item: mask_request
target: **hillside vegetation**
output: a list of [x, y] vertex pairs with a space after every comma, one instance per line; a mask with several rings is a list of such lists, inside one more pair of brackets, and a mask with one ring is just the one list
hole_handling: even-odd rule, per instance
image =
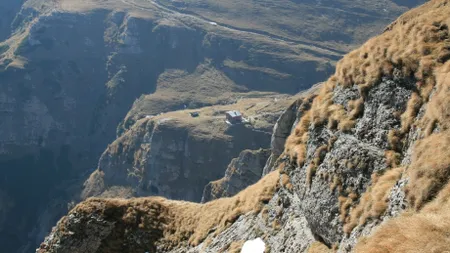
[[[450, 60], [449, 16], [450, 10], [449, 1], [434, 0], [404, 15], [386, 29], [382, 35], [370, 40], [359, 49], [350, 53], [338, 63], [335, 75], [330, 78], [312, 105], [312, 109], [306, 112], [287, 143], [285, 152], [298, 167], [304, 165], [308, 151], [310, 125], [318, 126], [324, 125], [330, 129], [337, 129], [351, 134], [364, 110], [365, 101], [369, 91], [387, 77], [414, 81], [413, 91], [404, 111], [398, 112], [397, 116], [401, 123], [398, 129], [391, 129], [388, 135], [388, 148], [386, 151], [387, 171], [373, 173], [372, 184], [359, 200], [358, 195], [348, 195], [340, 187], [341, 219], [345, 225], [344, 229], [348, 234], [358, 225], [363, 225], [370, 219], [376, 219], [383, 215], [389, 205], [389, 195], [392, 188], [401, 178], [408, 180], [405, 190], [409, 211], [383, 225], [371, 236], [361, 241], [356, 248], [356, 252], [442, 252], [450, 248], [449, 240], [448, 205], [449, 194], [450, 164], [448, 148], [450, 132], [449, 96], [450, 84]], [[357, 86], [361, 98], [349, 101], [347, 105], [342, 106], [333, 102], [335, 91], [341, 87], [348, 89]], [[313, 177], [320, 160], [313, 160], [308, 168], [309, 178]], [[411, 141], [415, 141], [412, 150], [412, 157], [408, 158], [407, 149]], [[340, 186], [341, 178], [334, 178], [332, 187]], [[348, 215], [347, 210], [352, 210]]]
[[[107, 223], [114, 222], [115, 232], [105, 239], [105, 243], [99, 249], [95, 249], [95, 245], [86, 244], [90, 231], [86, 230], [84, 234], [76, 232], [67, 242], [74, 246], [69, 248], [74, 252], [95, 252], [113, 253], [118, 252], [137, 252], [150, 250], [154, 252], [156, 248], [165, 251], [184, 246], [197, 246], [211, 233], [217, 235], [227, 228], [242, 215], [249, 213], [259, 213], [264, 205], [270, 200], [279, 186], [278, 182], [279, 174], [277, 171], [268, 175], [256, 184], [251, 186], [234, 197], [220, 199], [204, 204], [200, 204], [178, 201], [172, 201], [160, 198], [144, 198], [127, 200], [117, 199], [91, 199], [80, 204], [71, 211], [69, 217], [92, 217], [87, 219], [81, 218], [87, 230], [90, 222], [97, 223], [93, 219]], [[56, 232], [59, 236], [70, 235], [70, 231], [79, 230], [71, 222], [71, 218], [65, 217], [59, 223]], [[52, 247], [59, 246], [50, 244], [42, 244], [38, 252], [51, 252]], [[143, 238], [142, 243], [133, 244], [134, 237]], [[141, 232], [136, 233], [137, 229]]]
[[[282, 100], [326, 79], [334, 70], [336, 63], [344, 54], [370, 36], [379, 32], [398, 15], [412, 6], [413, 0], [404, 5], [399, 1], [234, 1], [64, 0], [1, 0], [0, 7], [0, 165], [2, 172], [0, 179], [1, 204], [0, 227], [0, 243], [4, 252], [31, 251], [63, 214], [76, 203], [85, 179], [100, 163], [112, 169], [92, 175], [114, 178], [106, 192], [82, 195], [106, 197], [133, 197], [135, 189], [146, 189], [144, 196], [159, 194], [185, 200], [199, 199], [203, 185], [222, 176], [227, 163], [243, 149], [268, 146], [271, 126], [276, 120], [276, 113], [262, 103], [261, 107], [235, 103], [243, 98], [278, 98]], [[314, 238], [304, 226], [306, 218], [303, 214], [284, 215], [276, 205], [276, 214], [267, 216], [275, 231], [280, 228], [281, 218], [295, 221], [296, 231], [306, 231], [286, 240], [300, 241], [304, 249]], [[223, 111], [234, 107], [255, 116], [251, 121], [254, 128], [229, 129], [220, 118]], [[321, 149], [310, 151], [316, 155], [308, 175], [314, 188], [315, 172], [325, 153], [333, 146], [320, 143]], [[340, 129], [350, 129], [366, 101], [359, 98], [350, 105], [355, 109], [354, 118], [339, 123]], [[155, 183], [175, 179], [172, 184], [179, 187], [177, 195], [163, 194]], [[288, 113], [290, 119], [283, 125], [283, 142], [294, 121], [304, 113]], [[200, 163], [204, 164], [200, 172], [204, 178], [199, 184], [194, 170], [177, 168], [198, 168]], [[155, 117], [165, 124], [148, 123], [144, 117], [166, 113]], [[167, 168], [164, 178], [160, 174], [142, 175], [142, 171], [159, 172], [159, 168]], [[420, 96], [416, 95], [408, 115], [414, 115]], [[211, 134], [220, 139], [214, 149], [209, 148]], [[187, 112], [200, 111], [200, 118], [193, 119]], [[399, 158], [393, 150], [389, 153], [393, 164]], [[391, 133], [392, 141], [402, 139], [398, 132]], [[172, 115], [180, 120], [165, 121], [164, 117]], [[295, 191], [297, 180], [291, 180], [289, 185]], [[345, 210], [350, 200], [341, 198]], [[227, 142], [232, 138], [243, 146]], [[306, 109], [310, 107], [309, 99], [303, 103]], [[169, 193], [172, 187], [166, 184], [164, 189]], [[193, 183], [197, 189], [195, 194], [191, 194]], [[235, 246], [245, 238], [236, 238]], [[274, 242], [282, 240], [282, 232]], [[336, 119], [343, 110], [337, 110]], [[286, 175], [282, 181], [289, 182]]]
[[[216, 200], [204, 205], [158, 200], [163, 211], [144, 211], [143, 219], [168, 229], [159, 229], [157, 252], [178, 252], [172, 246], [189, 253], [202, 249], [213, 251], [225, 245], [237, 245], [242, 243], [229, 238], [253, 238], [261, 235], [274, 253], [291, 245], [283, 245], [283, 241], [301, 234], [303, 239], [296, 240], [304, 251], [324, 252], [332, 248], [345, 252], [444, 252], [450, 250], [449, 222], [450, 194], [450, 154], [447, 147], [450, 143], [450, 116], [448, 112], [450, 95], [450, 49], [449, 26], [450, 0], [433, 0], [405, 14], [387, 28], [383, 34], [370, 40], [360, 48], [350, 53], [338, 63], [336, 72], [323, 86], [317, 96], [299, 109], [296, 126], [286, 143], [285, 150], [273, 167], [274, 172], [234, 197]], [[124, 201], [112, 200], [90, 200], [77, 206], [58, 226], [52, 236], [42, 246], [41, 252], [51, 252], [62, 245], [54, 246], [54, 237], [79, 240], [62, 234], [66, 227], [81, 228], [72, 220], [84, 211], [83, 219], [99, 212], [103, 218], [108, 209], [129, 209], [113, 219], [123, 221], [137, 200]], [[116, 227], [112, 235], [127, 238], [121, 231], [140, 231], [131, 229], [120, 230]], [[206, 217], [198, 227], [199, 213]], [[238, 214], [250, 213], [236, 220], [236, 209]], [[107, 240], [101, 242], [101, 248], [113, 241]], [[299, 216], [308, 222], [303, 226]], [[257, 232], [262, 227], [266, 229], [265, 233]], [[82, 226], [83, 234], [89, 229]], [[223, 216], [225, 211], [232, 216]], [[76, 243], [86, 243], [85, 239]], [[160, 217], [169, 217], [166, 221]]]

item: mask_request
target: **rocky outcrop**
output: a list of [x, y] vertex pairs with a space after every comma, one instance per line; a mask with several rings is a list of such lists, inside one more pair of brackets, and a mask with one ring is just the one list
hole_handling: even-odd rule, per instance
[[[69, 215], [63, 218], [53, 230], [52, 234], [40, 247], [37, 251], [41, 253], [46, 252], [126, 252], [147, 251], [160, 252], [184, 250], [180, 252], [186, 252], [189, 245], [200, 246], [206, 237], [213, 233], [219, 234], [228, 228], [237, 218], [250, 212], [260, 212], [263, 204], [268, 202], [278, 188], [278, 172], [273, 172], [259, 182], [234, 197], [221, 199], [205, 204], [198, 204], [186, 202], [172, 201], [160, 198], [146, 198], [127, 200], [113, 199], [91, 199], [73, 209]], [[242, 204], [237, 207], [236, 202]]]
[[[181, 110], [162, 114], [154, 116], [148, 115], [136, 122], [131, 128], [110, 145], [101, 157], [98, 168], [85, 183], [81, 198], [85, 199], [92, 196], [109, 197], [151, 196], [156, 195], [178, 199], [199, 202], [202, 196], [204, 186], [209, 182], [222, 177], [230, 160], [239, 155], [240, 151], [248, 148], [255, 149], [268, 147], [270, 140], [270, 131], [284, 108], [295, 99], [285, 96], [263, 97], [239, 100], [236, 104], [220, 105], [200, 108], [196, 110]], [[241, 162], [237, 165], [243, 167], [241, 175], [234, 175], [242, 180], [241, 185], [234, 185], [240, 189], [234, 189], [233, 195], [248, 186], [258, 181], [261, 177], [262, 169], [267, 159], [268, 153], [264, 150], [252, 152], [250, 151], [242, 153]], [[225, 122], [225, 112], [238, 108], [244, 116], [243, 123], [231, 125]]]
[[269, 156], [270, 151], [266, 149], [254, 150], [256, 151], [249, 150], [245, 150], [240, 153], [238, 157], [233, 159], [225, 172], [225, 176], [219, 180], [208, 183], [203, 192], [202, 203], [208, 202], [215, 199], [233, 196], [261, 179], [264, 166]]
[[[98, 169], [86, 183], [83, 198], [99, 195], [114, 186], [131, 187], [135, 192], [135, 196], [163, 196], [173, 199], [179, 199], [200, 202], [204, 186], [210, 181], [221, 176], [228, 162], [242, 150], [249, 148], [268, 147], [270, 135], [243, 125], [227, 126], [224, 120], [215, 120], [201, 123], [197, 126], [191, 123], [185, 123], [169, 116], [162, 116], [157, 119], [142, 119], [130, 130], [110, 145], [100, 159]], [[205, 126], [203, 124], [211, 126], [214, 132], [210, 132], [207, 136], [200, 133]], [[261, 173], [254, 179], [255, 183], [260, 177]], [[265, 163], [264, 156], [259, 163]], [[215, 132], [222, 128], [224, 132]]]
[[[117, 8], [119, 1], [115, 1], [109, 6], [97, 6], [91, 2], [79, 1], [83, 10], [71, 10], [77, 6], [72, 0], [70, 5], [56, 4], [52, 1], [28, 1], [20, 6], [21, 1], [1, 1], [0, 6], [0, 39], [13, 36], [0, 44], [0, 164], [0, 168], [5, 168], [0, 179], [0, 188], [15, 204], [6, 215], [10, 218], [0, 224], [0, 244], [12, 246], [4, 251], [14, 252], [23, 245], [36, 239], [26, 239], [34, 226], [42, 227], [44, 223], [34, 224], [38, 220], [48, 220], [46, 231], [67, 211], [67, 205], [56, 205], [53, 215], [44, 212], [40, 218], [37, 210], [46, 210], [51, 201], [50, 196], [59, 183], [66, 180], [70, 182], [92, 172], [106, 146], [116, 138], [116, 127], [125, 117], [136, 99], [144, 94], [152, 94], [161, 86], [180, 87], [180, 76], [166, 75], [173, 70], [196, 77], [189, 82], [197, 84], [207, 77], [215, 78], [215, 82], [203, 81], [204, 85], [192, 85], [188, 92], [200, 94], [196, 97], [188, 96], [176, 101], [186, 90], [174, 90], [159, 92], [151, 102], [159, 106], [152, 107], [152, 111], [133, 114], [133, 120], [165, 111], [181, 109], [184, 104], [192, 104], [194, 108], [205, 104], [230, 103], [228, 100], [206, 99], [228, 91], [224, 97], [234, 96], [238, 98], [246, 95], [249, 91], [251, 76], [259, 76], [260, 69], [238, 70], [246, 75], [245, 83], [238, 77], [231, 79], [222, 70], [225, 58], [244, 62], [248, 59], [256, 59], [246, 64], [263, 66], [262, 70], [274, 69], [287, 75], [271, 75], [271, 82], [261, 86], [261, 90], [292, 93], [304, 88], [291, 67], [295, 65], [302, 66], [303, 60], [293, 47], [282, 45], [275, 41], [264, 41], [268, 48], [280, 48], [278, 57], [291, 59], [283, 64], [272, 64], [270, 51], [254, 50], [254, 41], [229, 32], [211, 31], [193, 21], [179, 20], [172, 15], [164, 16], [151, 9], [145, 11], [128, 5]], [[223, 175], [228, 159], [214, 178], [208, 178], [204, 184]], [[22, 191], [17, 182], [34, 187], [32, 191]], [[66, 195], [67, 202], [79, 200], [77, 196]], [[284, 83], [282, 90], [273, 84], [276, 79]], [[133, 122], [119, 131], [121, 135], [132, 126]], [[308, 65], [312, 74], [317, 66], [313, 63]], [[201, 194], [201, 188], [195, 198], [199, 202]], [[25, 209], [31, 216], [23, 219]], [[298, 60], [291, 58], [297, 54]], [[239, 149], [232, 157], [237, 156]]]
[[[394, 116], [396, 111], [405, 111], [407, 102], [410, 98], [414, 82], [401, 82], [385, 79], [377, 86], [368, 92], [362, 115], [356, 122], [355, 128], [349, 132], [333, 131], [324, 126], [310, 126], [309, 131], [309, 140], [306, 148], [307, 152], [304, 161], [304, 165], [287, 174], [294, 183], [294, 188], [296, 193], [302, 201], [300, 208], [306, 212], [306, 216], [315, 234], [319, 235], [329, 246], [339, 242], [344, 234], [341, 229], [342, 215], [341, 204], [338, 198], [340, 192], [346, 192], [360, 196], [366, 191], [371, 179], [372, 174], [379, 173], [388, 169], [390, 165], [386, 160], [385, 155], [388, 144], [388, 131], [400, 127], [400, 120]], [[345, 106], [351, 100], [359, 100], [359, 95], [356, 89], [351, 88], [340, 90], [336, 88], [333, 99], [336, 103]], [[334, 180], [338, 181], [333, 189], [329, 187]], [[307, 175], [316, 169], [315, 176]], [[319, 159], [320, 164], [314, 163], [314, 159]], [[325, 151], [320, 147], [326, 147]]]
[[[339, 252], [426, 252], [431, 250], [442, 252], [450, 250], [448, 214], [450, 187], [449, 181], [450, 161], [447, 147], [450, 142], [449, 88], [450, 62], [448, 20], [449, 0], [434, 0], [404, 15], [381, 35], [371, 40], [359, 49], [346, 56], [338, 65], [336, 74], [327, 81], [309, 106], [300, 110], [300, 116], [286, 142], [284, 151], [279, 157], [276, 170], [257, 183], [231, 198], [218, 199], [204, 204], [176, 202], [166, 206], [165, 200], [147, 201], [143, 206], [152, 207], [153, 211], [140, 212], [139, 200], [92, 200], [81, 204], [60, 222], [42, 246], [40, 252], [69, 252], [74, 244], [85, 246], [90, 230], [95, 231], [92, 252], [102, 252], [106, 248], [113, 252], [128, 252], [144, 244], [159, 252], [215, 252], [235, 250], [247, 240], [262, 238], [270, 252], [304, 252], [318, 248], [325, 250], [332, 247]], [[113, 219], [120, 225], [129, 219], [125, 209], [134, 215], [132, 221], [128, 226], [116, 225], [112, 230], [104, 229], [114, 240], [118, 234], [121, 241], [127, 243], [118, 245], [108, 236], [98, 235], [105, 215], [116, 214]], [[147, 235], [139, 236], [149, 225], [163, 231], [150, 244], [144, 241]], [[100, 222], [91, 222], [94, 228], [87, 228], [76, 220], [96, 219], [100, 213]], [[258, 208], [248, 208], [250, 201], [256, 201]], [[181, 227], [184, 237], [166, 237], [179, 234]], [[188, 222], [180, 222], [180, 216], [187, 217]], [[69, 226], [74, 234], [64, 231]], [[416, 51], [418, 45], [425, 50]], [[199, 222], [207, 213], [211, 215]], [[166, 223], [162, 217], [170, 217]], [[136, 224], [142, 224], [139, 230]]]
[[266, 175], [276, 168], [275, 164], [280, 156], [284, 151], [284, 147], [287, 139], [291, 134], [293, 129], [301, 118], [303, 116], [303, 112], [307, 111], [310, 108], [312, 100], [314, 99], [315, 95], [320, 84], [317, 84], [307, 91], [302, 94], [303, 98], [299, 99], [291, 105], [283, 113], [277, 121], [273, 129], [271, 140], [271, 154], [264, 167], [263, 171], [263, 175]]

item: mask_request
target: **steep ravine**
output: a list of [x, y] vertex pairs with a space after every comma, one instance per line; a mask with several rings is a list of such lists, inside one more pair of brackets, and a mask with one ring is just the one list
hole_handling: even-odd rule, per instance
[[[106, 147], [118, 137], [130, 138], [131, 132], [141, 126], [134, 124], [147, 116], [185, 108], [197, 108], [219, 104], [232, 104], [244, 97], [266, 97], [278, 94], [294, 94], [327, 77], [341, 54], [303, 45], [284, 42], [261, 33], [249, 33], [244, 30], [231, 30], [174, 13], [163, 12], [147, 1], [135, 1], [136, 5], [126, 5], [121, 1], [82, 1], [44, 0], [12, 1], [0, 2], [0, 93], [0, 166], [2, 173], [0, 180], [0, 245], [6, 245], [0, 251], [13, 252], [30, 252], [63, 214], [82, 198], [92, 195], [82, 195], [83, 183], [98, 166], [111, 173], [121, 157], [106, 159], [110, 153], [104, 152]], [[215, 158], [221, 163], [209, 162], [200, 170], [209, 172], [192, 193], [175, 193], [168, 191], [164, 194], [170, 197], [200, 201], [204, 183], [220, 178], [229, 161], [245, 148], [258, 148], [263, 144], [268, 146], [268, 139], [248, 144], [248, 139], [242, 138], [241, 142], [218, 160], [216, 154], [209, 154], [207, 159]], [[154, 187], [148, 181], [155, 182], [158, 175], [150, 175], [145, 185], [126, 178], [114, 177], [107, 173], [106, 185], [110, 186], [126, 182], [126, 187], [132, 186], [132, 194], [125, 190], [124, 196], [140, 196], [165, 191]], [[243, 136], [251, 138], [262, 134], [251, 132]], [[175, 181], [182, 186], [192, 182], [188, 181]], [[118, 166], [118, 171], [129, 169]], [[177, 163], [177, 169], [186, 167]], [[215, 167], [210, 172], [206, 166]], [[153, 157], [153, 151], [145, 154]], [[183, 151], [175, 150], [181, 156]]]
[[255, 184], [232, 197], [219, 199], [203, 204], [169, 200], [159, 197], [130, 199], [91, 199], [81, 203], [62, 218], [41, 246], [38, 252], [134, 252], [138, 251], [163, 252], [238, 252], [246, 240], [260, 238], [265, 242], [267, 252], [442, 252], [450, 251], [449, 222], [449, 181], [450, 161], [447, 147], [450, 142], [449, 93], [450, 53], [449, 48], [450, 4], [449, 0], [433, 0], [403, 15], [382, 34], [370, 40], [360, 48], [347, 55], [338, 63], [336, 72], [321, 88], [316, 97], [303, 97], [286, 112], [277, 125], [292, 125], [292, 132], [286, 141], [284, 151], [267, 171], [272, 171]]
[[[0, 167], [3, 173], [0, 183], [5, 202], [2, 206], [2, 216], [7, 217], [0, 225], [1, 245], [9, 245], [4, 250], [11, 253], [34, 238], [33, 232], [27, 237], [39, 215], [39, 210], [52, 209], [49, 220], [36, 225], [40, 230], [47, 225], [47, 230], [68, 209], [64, 203], [53, 209], [49, 201], [54, 198], [50, 194], [62, 181], [77, 178], [96, 167], [98, 159], [108, 143], [115, 139], [116, 127], [125, 116], [137, 97], [154, 92], [157, 88], [159, 75], [168, 69], [179, 69], [192, 73], [196, 71], [198, 65], [209, 59], [207, 65], [221, 73], [229, 72], [231, 77], [225, 80], [222, 86], [230, 86], [230, 93], [248, 91], [247, 85], [254, 90], [252, 75], [261, 76], [260, 69], [250, 69], [245, 80], [233, 75], [234, 69], [225, 70], [221, 63], [226, 56], [240, 61], [254, 54], [256, 63], [267, 66], [271, 65], [271, 55], [254, 49], [252, 42], [217, 34], [213, 35], [203, 30], [191, 28], [181, 23], [165, 24], [164, 20], [134, 17], [126, 12], [113, 12], [106, 10], [97, 10], [84, 14], [65, 12], [53, 12], [36, 20], [22, 40], [8, 42], [10, 49], [5, 53], [3, 69], [0, 74], [0, 110], [2, 114], [0, 137]], [[296, 92], [309, 84], [298, 82], [298, 75], [282, 75], [283, 87], [260, 83], [261, 90], [285, 92]], [[311, 67], [309, 73], [313, 73], [316, 65], [294, 60], [289, 62], [270, 66], [282, 72], [293, 70], [292, 65]], [[174, 104], [167, 102], [166, 110], [177, 109], [190, 102], [181, 100]], [[24, 217], [22, 210], [29, 210], [30, 215]], [[247, 70], [241, 69], [239, 73], [244, 74]], [[13, 50], [17, 56], [12, 57]], [[278, 80], [276, 76], [271, 79]]]

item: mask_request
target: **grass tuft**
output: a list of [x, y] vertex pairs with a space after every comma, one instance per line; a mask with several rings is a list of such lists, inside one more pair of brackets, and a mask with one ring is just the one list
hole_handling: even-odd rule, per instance
[[[378, 218], [385, 212], [388, 206], [388, 199], [390, 191], [395, 184], [400, 178], [404, 169], [400, 167], [388, 171], [380, 176], [375, 173], [372, 177], [372, 184], [369, 188], [362, 196], [359, 201], [358, 205], [350, 211], [350, 214], [344, 226], [344, 233], [350, 234], [351, 232], [356, 226], [365, 224], [369, 219], [373, 219]], [[341, 217], [343, 213], [341, 210]]]

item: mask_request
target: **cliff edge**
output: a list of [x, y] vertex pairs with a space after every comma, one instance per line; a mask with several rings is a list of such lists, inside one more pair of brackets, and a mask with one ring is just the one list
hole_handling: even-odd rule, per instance
[[450, 102], [450, 49], [449, 27], [450, 0], [432, 0], [420, 7], [412, 10], [387, 27], [384, 33], [370, 40], [360, 48], [348, 54], [338, 63], [336, 72], [322, 87], [318, 95], [305, 106], [298, 107], [292, 133], [286, 140], [285, 148], [268, 171], [273, 171], [257, 183], [231, 198], [218, 199], [205, 204], [171, 201], [159, 198], [123, 200], [115, 199], [91, 199], [80, 204], [59, 222], [41, 246], [38, 252], [230, 252], [238, 252], [247, 240], [262, 238], [268, 252], [323, 252], [327, 251], [348, 252], [441, 252], [450, 250], [449, 222], [450, 194], [450, 155], [448, 149], [450, 142], [450, 114], [448, 110]]

